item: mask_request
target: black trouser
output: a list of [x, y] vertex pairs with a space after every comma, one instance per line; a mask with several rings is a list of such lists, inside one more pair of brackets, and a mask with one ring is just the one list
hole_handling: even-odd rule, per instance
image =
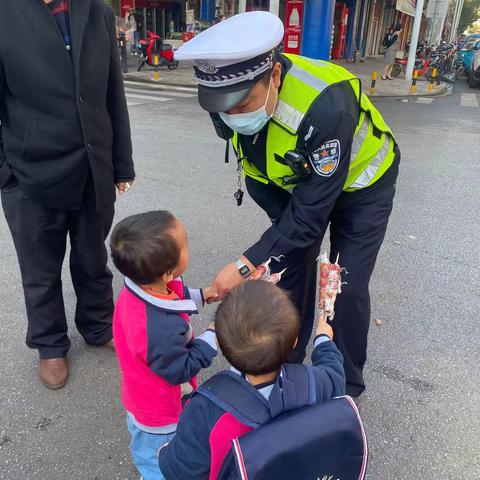
[[[399, 152], [386, 181], [380, 180], [370, 188], [350, 193], [344, 193], [340, 196], [330, 217], [330, 239], [331, 245], [330, 260], [334, 261], [339, 253], [340, 264], [349, 273], [342, 276], [342, 280], [347, 282], [342, 288], [342, 292], [337, 298], [335, 308], [335, 317], [332, 323], [336, 343], [343, 355], [347, 384], [347, 394], [354, 396], [360, 395], [365, 388], [363, 369], [366, 360], [367, 338], [370, 321], [370, 306], [369, 283], [380, 247], [384, 239], [390, 214], [392, 209], [399, 161]], [[275, 269], [288, 267], [278, 286], [290, 291], [294, 302], [299, 310], [303, 322], [297, 346], [289, 360], [302, 363], [312, 331], [316, 308], [318, 257], [322, 239], [306, 250], [298, 251], [289, 254], [285, 261], [275, 266]]]
[[112, 275], [107, 266], [107, 252], [104, 243], [112, 224], [114, 212], [114, 202], [102, 202], [102, 211], [97, 213], [93, 182], [89, 179], [86, 186], [82, 205], [79, 211], [56, 210], [44, 207], [26, 198], [18, 185], [2, 190], [1, 198], [4, 211], [14, 243], [21, 271], [28, 321], [26, 344], [31, 348], [38, 349], [41, 358], [55, 358], [65, 356], [70, 346], [62, 292], [61, 272], [66, 250], [66, 239], [69, 234], [71, 247], [70, 260], [70, 271], [77, 299], [75, 321], [77, 328], [88, 344], [101, 345], [112, 339], [112, 320], [113, 308]]

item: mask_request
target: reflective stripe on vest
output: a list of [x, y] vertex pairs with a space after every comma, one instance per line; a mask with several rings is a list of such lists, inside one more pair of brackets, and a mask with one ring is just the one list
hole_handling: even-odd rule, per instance
[[366, 168], [361, 174], [349, 188], [355, 189], [364, 188], [371, 184], [377, 173], [380, 167], [385, 160], [387, 156], [390, 152], [390, 145], [391, 141], [390, 136], [386, 135], [384, 143], [377, 155], [370, 163]]
[[[293, 55], [284, 55], [291, 60], [292, 65], [285, 76], [274, 113], [268, 125], [266, 155], [266, 176], [247, 160], [242, 161], [244, 174], [264, 183], [271, 182], [289, 191], [295, 187], [295, 183], [285, 183], [285, 179], [294, 175], [291, 168], [276, 160], [276, 156], [283, 157], [286, 152], [296, 148], [299, 130], [312, 104], [327, 87], [336, 83], [349, 82], [359, 102], [360, 110], [359, 120], [352, 142], [349, 171], [344, 187], [345, 192], [369, 186], [379, 179], [394, 161], [394, 140], [390, 129], [368, 98], [362, 93], [358, 79], [342, 67], [323, 61], [316, 61]], [[238, 136], [235, 132], [233, 140], [234, 146], [240, 150]]]
[[327, 87], [330, 85], [321, 79], [303, 70], [294, 64], [293, 63], [288, 72], [291, 75], [297, 78], [304, 83], [315, 89], [320, 93]]
[[355, 134], [352, 141], [351, 156], [350, 160], [351, 164], [355, 159], [360, 150], [363, 143], [367, 136], [370, 121], [366, 115], [360, 127]]
[[274, 112], [273, 117], [283, 125], [296, 132], [303, 121], [304, 117], [303, 113], [297, 110], [280, 99], [278, 99], [276, 107]]

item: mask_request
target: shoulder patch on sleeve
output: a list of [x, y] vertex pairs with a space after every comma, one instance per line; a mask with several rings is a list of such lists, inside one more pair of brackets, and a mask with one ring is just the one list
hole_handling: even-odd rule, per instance
[[336, 138], [323, 144], [309, 155], [310, 162], [315, 172], [320, 176], [329, 177], [335, 172], [338, 166], [340, 157], [340, 142]]

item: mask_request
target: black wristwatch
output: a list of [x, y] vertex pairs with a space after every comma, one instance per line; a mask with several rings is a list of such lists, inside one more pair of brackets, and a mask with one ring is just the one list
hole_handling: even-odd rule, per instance
[[249, 267], [240, 259], [237, 259], [235, 263], [237, 267], [239, 272], [242, 276], [243, 278], [247, 279], [251, 274], [252, 273]]

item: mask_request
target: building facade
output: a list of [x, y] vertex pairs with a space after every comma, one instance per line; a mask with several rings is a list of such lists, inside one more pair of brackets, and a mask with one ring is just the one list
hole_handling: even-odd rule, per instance
[[[281, 18], [288, 30], [292, 30], [291, 41], [285, 41], [286, 51], [292, 44], [293, 52], [320, 59], [344, 59], [351, 61], [370, 56], [382, 55], [384, 51], [382, 45], [383, 37], [390, 26], [400, 22], [404, 28], [401, 37], [401, 50], [405, 49], [410, 37], [417, 0], [178, 0], [109, 0], [118, 15], [124, 18], [129, 9], [134, 8], [140, 34], [144, 39], [146, 30], [152, 30], [163, 38], [181, 38], [181, 32], [192, 29], [191, 24], [187, 24], [186, 17], [194, 21], [193, 30], [198, 33], [214, 23], [239, 12], [260, 10], [271, 11]], [[423, 19], [420, 39], [424, 35], [426, 23]]]

